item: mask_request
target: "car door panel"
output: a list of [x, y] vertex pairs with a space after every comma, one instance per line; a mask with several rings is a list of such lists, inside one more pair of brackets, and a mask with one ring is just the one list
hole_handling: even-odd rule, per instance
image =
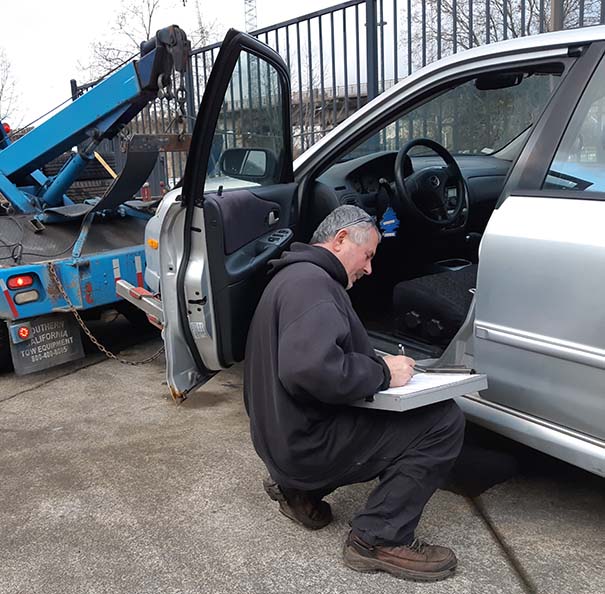
[[476, 367], [489, 376], [489, 390], [482, 394], [485, 399], [550, 423], [564, 431], [568, 429], [590, 438], [605, 439], [605, 399], [602, 387], [605, 382], [605, 318], [602, 307], [605, 278], [600, 272], [605, 256], [605, 201], [579, 193], [553, 191], [542, 187], [548, 178], [552, 161], [570, 125], [570, 118], [581, 103], [580, 98], [602, 67], [603, 43], [595, 43], [583, 51], [535, 128], [512, 171], [497, 208], [490, 219], [480, 246], [474, 329], [474, 354]]
[[[171, 390], [181, 396], [209, 378], [215, 372], [243, 359], [248, 327], [267, 278], [267, 262], [276, 257], [291, 243], [296, 222], [297, 188], [292, 176], [292, 148], [289, 109], [290, 83], [286, 65], [278, 54], [251, 36], [232, 30], [226, 35], [208, 81], [193, 134], [184, 177], [181, 204], [173, 204], [161, 227], [171, 228], [160, 243], [160, 250], [166, 253], [166, 266], [162, 265], [163, 284], [174, 288], [177, 303], [166, 303], [172, 299], [172, 288], [166, 296], [164, 337], [166, 345], [167, 377]], [[250, 156], [264, 156], [264, 169]], [[182, 245], [179, 252], [161, 243]], [[180, 226], [182, 238], [176, 237]]]
[[291, 210], [297, 190], [296, 184], [286, 184], [267, 188], [226, 193], [221, 196], [211, 194], [206, 196], [204, 207], [208, 264], [212, 287], [216, 323], [222, 331], [216, 334], [222, 356], [217, 361], [222, 365], [243, 360], [248, 327], [261, 294], [267, 281], [267, 265], [270, 260], [278, 257], [291, 241], [294, 234], [289, 227], [291, 219]]
[[483, 393], [484, 398], [600, 439], [605, 439], [605, 413], [603, 389], [605, 382], [605, 317], [602, 301], [605, 290], [605, 276], [600, 273], [605, 259], [605, 202], [590, 200], [570, 200], [521, 196], [510, 196], [492, 216], [481, 245], [479, 274], [477, 281], [475, 331], [475, 364], [489, 379], [489, 390]]

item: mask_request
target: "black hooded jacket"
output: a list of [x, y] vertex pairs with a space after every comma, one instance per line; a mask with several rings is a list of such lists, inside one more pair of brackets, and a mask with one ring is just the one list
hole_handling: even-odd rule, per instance
[[352, 464], [355, 452], [361, 443], [377, 439], [372, 434], [372, 424], [365, 422], [369, 411], [349, 406], [351, 402], [372, 395], [390, 385], [390, 375], [387, 365], [372, 351], [366, 330], [352, 307], [346, 288], [348, 280], [344, 267], [332, 253], [322, 247], [296, 243], [279, 259], [271, 262], [273, 277], [264, 292], [254, 315], [248, 336], [245, 363], [244, 398], [250, 419], [252, 442], [274, 479], [282, 486], [309, 490], [323, 486]]

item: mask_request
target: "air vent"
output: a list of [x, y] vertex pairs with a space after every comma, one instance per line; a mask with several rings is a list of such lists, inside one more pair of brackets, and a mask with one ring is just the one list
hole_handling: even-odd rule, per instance
[[346, 194], [340, 197], [340, 203], [343, 205], [348, 205], [361, 206], [360, 203], [358, 196], [355, 194]]

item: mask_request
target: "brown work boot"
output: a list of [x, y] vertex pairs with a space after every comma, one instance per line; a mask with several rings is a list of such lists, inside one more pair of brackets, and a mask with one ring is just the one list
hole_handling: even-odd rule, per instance
[[369, 545], [357, 536], [350, 532], [345, 543], [344, 552], [344, 562], [348, 567], [357, 571], [370, 573], [380, 571], [388, 572], [395, 577], [415, 581], [438, 581], [453, 575], [458, 561], [453, 551], [449, 548], [427, 544], [416, 538], [410, 545], [389, 546], [385, 545]]
[[269, 476], [263, 480], [263, 487], [271, 499], [278, 502], [280, 512], [287, 517], [297, 523], [311, 530], [315, 530], [320, 529], [328, 525], [332, 520], [332, 513], [329, 504], [317, 497], [311, 496], [304, 492], [287, 489], [285, 493]]

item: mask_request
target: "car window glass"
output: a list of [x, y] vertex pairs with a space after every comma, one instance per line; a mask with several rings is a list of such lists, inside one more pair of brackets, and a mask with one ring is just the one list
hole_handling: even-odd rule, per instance
[[593, 76], [574, 113], [556, 153], [543, 184], [543, 189], [571, 190], [589, 192], [605, 192], [605, 65], [603, 61]]
[[278, 183], [284, 157], [284, 101], [278, 72], [271, 64], [247, 52], [242, 52], [231, 78], [223, 103], [214, 135], [204, 191], [217, 190], [221, 185], [224, 190]]
[[562, 72], [562, 67], [554, 65], [536, 71], [492, 73], [476, 79], [468, 80], [435, 96], [386, 126], [345, 157], [349, 159], [382, 150], [397, 150], [411, 139], [426, 138], [439, 142], [453, 154], [494, 154], [510, 145], [533, 125], [557, 86]]

